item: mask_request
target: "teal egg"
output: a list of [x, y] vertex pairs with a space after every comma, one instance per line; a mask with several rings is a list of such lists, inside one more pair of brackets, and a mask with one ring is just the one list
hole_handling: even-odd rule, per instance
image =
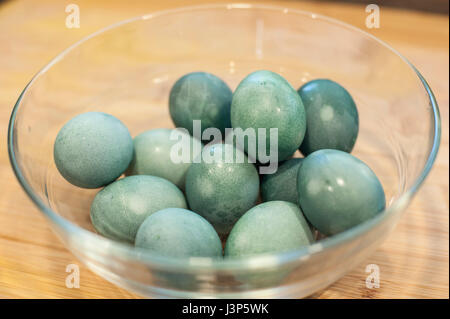
[[[272, 128], [278, 130], [278, 151], [277, 153], [278, 161], [282, 161], [290, 157], [298, 148], [303, 140], [306, 128], [306, 117], [304, 107], [301, 99], [299, 95], [285, 79], [279, 75], [270, 71], [261, 70], [251, 73], [241, 81], [233, 95], [231, 110], [231, 121], [233, 128], [241, 128], [242, 130], [253, 129], [256, 135], [256, 146], [261, 145], [265, 141], [265, 154], [270, 154], [269, 130]], [[257, 146], [255, 154], [247, 142], [242, 146], [250, 157], [260, 160], [259, 149]], [[266, 135], [264, 140], [258, 129], [263, 129]]]
[[199, 215], [189, 210], [177, 208], [167, 208], [154, 213], [145, 219], [139, 228], [136, 237], [135, 246], [143, 248], [161, 255], [175, 257], [222, 257], [222, 245], [219, 237], [211, 224], [205, 219]]
[[225, 253], [225, 257], [244, 257], [261, 254], [274, 253], [278, 253], [296, 249], [313, 243], [314, 239], [308, 224], [299, 207], [292, 203], [284, 201], [270, 201], [256, 206], [251, 209], [242, 216], [234, 226], [230, 233], [226, 242]]
[[[220, 235], [228, 233], [236, 221], [250, 208], [255, 204], [259, 193], [259, 177], [255, 167], [252, 163], [248, 163], [248, 159], [243, 152], [237, 149], [232, 144], [216, 144], [207, 146], [202, 150], [202, 160], [197, 163], [194, 162], [189, 168], [186, 178], [186, 186], [185, 190], [190, 209], [206, 218], [212, 224]], [[243, 159], [243, 162], [238, 162], [238, 158]]]
[[[180, 189], [184, 189], [186, 173], [194, 158], [200, 154], [202, 147], [202, 143], [192, 137], [188, 134], [178, 130], [172, 129], [154, 129], [142, 133], [135, 137], [133, 141], [134, 147], [134, 157], [127, 171], [127, 175], [151, 175], [161, 177], [166, 179], [177, 185]], [[185, 159], [181, 158], [183, 149], [187, 155]]]
[[320, 232], [326, 235], [331, 235], [341, 232], [359, 224], [375, 216], [385, 209], [385, 196], [382, 185], [374, 173], [365, 163], [348, 153], [336, 150], [318, 150], [305, 158], [298, 172], [297, 186], [300, 205], [308, 221]]
[[337, 83], [326, 79], [317, 79], [309, 82], [303, 85], [298, 91], [305, 107], [307, 122], [307, 127], [305, 137], [300, 147], [301, 152], [306, 156], [314, 151], [322, 149], [335, 149], [347, 152], [351, 152], [356, 141], [359, 129], [359, 122], [358, 113], [355, 102], [347, 90]]
[[133, 153], [133, 142], [127, 127], [119, 120], [111, 115], [99, 112], [87, 112], [79, 115], [73, 118], [63, 126], [57, 135], [54, 145], [54, 159], [57, 169], [65, 179], [74, 185], [85, 188], [97, 188], [109, 184], [119, 177], [126, 169], [132, 159]]
[[225, 136], [225, 128], [231, 127], [230, 118], [230, 108], [232, 96], [232, 91], [224, 81], [212, 74], [204, 72], [194, 72], [185, 75], [176, 81], [170, 92], [169, 101], [169, 109], [171, 117], [176, 127], [181, 127], [186, 129], [193, 135], [193, 120], [201, 120], [201, 126], [202, 130], [209, 128], [216, 128], [220, 130], [223, 136]]
[[159, 177], [146, 175], [137, 175], [123, 178], [118, 180], [102, 189], [95, 197], [92, 203], [90, 212], [91, 220], [95, 229], [101, 234], [109, 238], [127, 242], [134, 243], [135, 237], [139, 227], [145, 219], [145, 218], [154, 213], [165, 208], [188, 208], [183, 193], [172, 183], [165, 179]]
[[265, 174], [262, 176], [261, 187], [261, 195], [264, 202], [280, 200], [278, 201], [287, 201], [298, 205], [297, 180], [298, 170], [304, 158], [293, 158], [281, 163], [276, 172], [272, 174]]

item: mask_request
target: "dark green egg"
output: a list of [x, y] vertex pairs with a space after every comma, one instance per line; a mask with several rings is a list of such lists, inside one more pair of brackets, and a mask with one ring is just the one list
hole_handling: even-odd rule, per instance
[[[231, 121], [233, 128], [240, 128], [243, 130], [250, 128], [254, 130], [257, 138], [256, 142], [256, 146], [263, 141], [262, 136], [258, 129], [265, 130], [266, 137], [265, 154], [270, 154], [270, 149], [269, 134], [271, 129], [278, 129], [278, 151], [277, 153], [278, 161], [282, 161], [290, 157], [298, 148], [303, 140], [306, 128], [306, 117], [303, 104], [298, 94], [286, 80], [282, 76], [270, 71], [263, 70], [251, 73], [241, 81], [233, 95], [231, 110]], [[250, 157], [260, 160], [259, 149], [254, 154], [248, 143], [244, 143], [243, 147]]]
[[193, 135], [193, 120], [201, 120], [201, 130], [209, 128], [216, 128], [220, 130], [223, 136], [225, 136], [225, 128], [231, 127], [230, 116], [230, 108], [232, 96], [232, 91], [224, 81], [212, 74], [204, 72], [194, 72], [185, 75], [176, 81], [170, 92], [169, 101], [169, 109], [171, 117], [176, 127], [186, 128]]
[[354, 100], [347, 90], [337, 83], [326, 79], [317, 79], [309, 82], [303, 85], [298, 91], [305, 107], [307, 123], [307, 127], [305, 137], [300, 147], [300, 151], [306, 156], [314, 151], [322, 149], [335, 149], [347, 152], [351, 152], [356, 141], [359, 128], [358, 112]]
[[287, 201], [298, 205], [297, 180], [298, 170], [304, 158], [293, 158], [284, 162], [280, 165], [275, 173], [262, 175], [261, 188], [261, 194], [264, 202], [277, 200], [282, 201]]
[[365, 163], [348, 153], [342, 151], [325, 149], [314, 152], [304, 159], [298, 172], [297, 187], [300, 205], [307, 219], [318, 231], [326, 235], [331, 235], [341, 232], [357, 225], [375, 216], [383, 211], [385, 207], [385, 196], [382, 185], [375, 174]]
[[[248, 163], [248, 159], [242, 152], [230, 144], [213, 144], [215, 145], [205, 146], [202, 152], [202, 161], [192, 163], [187, 172], [185, 192], [190, 209], [207, 219], [215, 228], [220, 235], [227, 234], [231, 229], [234, 224], [243, 214], [255, 204], [259, 193], [259, 177], [255, 167], [252, 163]], [[239, 154], [243, 160], [243, 162], [236, 161], [236, 154]], [[211, 156], [210, 161], [207, 156]]]

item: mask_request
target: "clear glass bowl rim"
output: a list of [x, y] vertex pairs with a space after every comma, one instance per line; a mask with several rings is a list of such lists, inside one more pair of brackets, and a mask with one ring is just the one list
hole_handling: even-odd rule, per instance
[[[72, 235], [79, 240], [88, 242], [101, 251], [107, 249], [109, 254], [132, 261], [144, 263], [148, 265], [175, 271], [206, 271], [256, 269], [281, 266], [301, 260], [308, 256], [333, 249], [363, 235], [392, 214], [401, 212], [416, 193], [429, 173], [438, 153], [441, 135], [441, 124], [439, 108], [433, 92], [427, 82], [417, 69], [402, 55], [386, 43], [372, 35], [358, 28], [344, 22], [318, 14], [306, 11], [278, 6], [254, 4], [228, 4], [214, 4], [189, 6], [160, 11], [124, 20], [101, 29], [81, 39], [63, 51], [54, 58], [33, 77], [21, 93], [13, 108], [8, 127], [8, 153], [13, 170], [20, 184], [32, 201], [44, 214], [48, 218], [65, 232]], [[219, 259], [194, 257], [186, 259], [173, 258], [152, 254], [151, 252], [122, 243], [111, 240], [77, 226], [56, 213], [41, 200], [34, 192], [22, 173], [16, 159], [14, 148], [14, 123], [23, 97], [35, 81], [68, 53], [90, 39], [108, 31], [133, 22], [176, 13], [205, 9], [209, 10], [214, 9], [253, 9], [268, 10], [300, 15], [334, 24], [358, 33], [374, 41], [394, 53], [416, 73], [428, 96], [434, 120], [433, 143], [425, 165], [418, 177], [406, 191], [381, 214], [374, 218], [348, 230], [328, 238], [323, 239], [319, 242], [312, 245], [295, 250], [276, 254], [270, 254], [239, 259]]]

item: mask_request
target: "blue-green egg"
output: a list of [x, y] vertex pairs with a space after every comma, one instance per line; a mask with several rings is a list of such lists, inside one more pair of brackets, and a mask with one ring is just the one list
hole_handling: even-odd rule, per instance
[[[234, 129], [239, 128], [243, 130], [251, 129], [255, 132], [256, 140], [254, 143], [256, 150], [255, 152], [251, 146], [250, 142], [245, 142], [242, 146], [250, 157], [261, 161], [260, 149], [267, 155], [271, 154], [271, 144], [273, 149], [275, 149], [273, 144], [275, 140], [270, 140], [270, 128], [277, 132], [277, 142], [276, 153], [278, 161], [283, 161], [290, 157], [298, 148], [301, 144], [305, 135], [306, 125], [306, 117], [304, 107], [301, 99], [299, 95], [291, 85], [281, 76], [271, 71], [261, 70], [252, 73], [242, 80], [233, 94], [231, 109], [231, 122]], [[261, 147], [265, 141], [265, 150]], [[265, 132], [265, 136], [261, 135]]]
[[177, 185], [180, 189], [184, 189], [186, 173], [194, 158], [200, 154], [202, 147], [202, 143], [188, 134], [180, 130], [170, 129], [154, 129], [142, 133], [135, 137], [133, 141], [134, 147], [134, 154], [133, 159], [127, 171], [127, 175], [149, 175], [158, 176], [166, 179]]
[[152, 252], [166, 256], [183, 258], [192, 257], [222, 257], [222, 245], [219, 236], [210, 223], [205, 219], [199, 215], [189, 210], [177, 208], [167, 208], [154, 213], [145, 219], [139, 228], [136, 237], [135, 246], [146, 249]]
[[159, 177], [146, 175], [137, 175], [123, 178], [118, 180], [102, 189], [95, 197], [91, 205], [90, 215], [93, 226], [99, 233], [109, 238], [127, 242], [134, 243], [135, 237], [139, 227], [146, 218], [152, 214], [165, 208], [188, 208], [183, 194], [174, 184], [167, 180]]
[[385, 196], [382, 185], [373, 171], [362, 161], [348, 153], [342, 151], [325, 149], [314, 152], [305, 158], [298, 172], [297, 185], [300, 206], [309, 222], [321, 233], [327, 235], [333, 235], [353, 227], [375, 216], [383, 211], [385, 207]]
[[256, 203], [259, 192], [259, 177], [256, 169], [253, 164], [248, 162], [248, 159], [243, 152], [237, 149], [232, 144], [214, 144], [203, 148], [200, 160], [191, 164], [186, 177], [186, 186], [185, 190], [190, 209], [206, 218], [215, 228], [220, 235], [227, 234], [238, 219], [249, 209]]
[[280, 200], [278, 201], [287, 201], [298, 205], [297, 180], [298, 170], [304, 158], [293, 158], [281, 163], [276, 172], [272, 174], [266, 174], [262, 175], [261, 186], [261, 195], [264, 202]]
[[171, 117], [176, 127], [181, 127], [186, 129], [193, 135], [193, 120], [201, 120], [201, 129], [204, 130], [208, 128], [218, 128], [221, 132], [222, 136], [225, 136], [225, 128], [231, 127], [230, 116], [230, 110], [232, 95], [232, 91], [224, 81], [212, 74], [204, 72], [193, 72], [183, 76], [175, 82], [170, 92], [169, 99], [169, 109]]
[[225, 253], [225, 257], [245, 257], [262, 254], [275, 253], [279, 253], [300, 248], [311, 244], [314, 240], [313, 235], [308, 224], [299, 207], [292, 203], [284, 201], [271, 201], [257, 205], [244, 214], [236, 223], [230, 233], [226, 242]]
[[[270, 201], [255, 206], [243, 215], [234, 226], [227, 239], [225, 249], [225, 258], [246, 258], [260, 255], [275, 254], [297, 249], [308, 246], [314, 242], [313, 235], [307, 222], [298, 206], [290, 202], [282, 201]], [[280, 285], [290, 273], [293, 270], [292, 266], [288, 266], [280, 268], [275, 266], [271, 267], [235, 275], [236, 280], [252, 288], [265, 288]]]
[[300, 147], [301, 152], [306, 156], [315, 151], [322, 149], [335, 149], [347, 152], [351, 152], [355, 144], [358, 135], [359, 127], [359, 119], [356, 105], [352, 97], [346, 89], [339, 84], [333, 81], [325, 79], [318, 79], [306, 83], [298, 90], [304, 105], [306, 113], [307, 127], [305, 137]]
[[115, 180], [126, 170], [132, 159], [133, 153], [133, 142], [127, 127], [119, 120], [111, 115], [99, 112], [87, 112], [79, 115], [73, 118], [63, 126], [57, 135], [54, 145], [54, 159], [57, 169], [65, 179], [74, 185], [85, 188], [98, 188], [108, 184]]

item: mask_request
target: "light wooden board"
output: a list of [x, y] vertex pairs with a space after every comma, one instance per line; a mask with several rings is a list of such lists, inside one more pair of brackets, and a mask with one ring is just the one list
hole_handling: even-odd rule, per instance
[[[52, 232], [43, 217], [21, 189], [12, 172], [7, 155], [6, 136], [8, 122], [11, 110], [22, 89], [33, 75], [55, 55], [78, 39], [114, 22], [153, 11], [185, 5], [204, 3], [205, 1], [168, 1], [106, 0], [98, 1], [78, 0], [73, 2], [79, 5], [81, 12], [81, 29], [65, 29], [65, 1], [31, 1], [17, 0], [4, 2], [0, 7], [0, 249], [0, 298], [134, 298], [138, 296], [116, 287], [91, 272], [70, 254]], [[313, 296], [317, 298], [449, 298], [449, 191], [448, 187], [449, 157], [448, 121], [449, 109], [448, 17], [403, 10], [397, 10], [381, 7], [381, 28], [368, 31], [386, 41], [412, 61], [424, 75], [435, 92], [442, 113], [443, 134], [440, 152], [431, 174], [392, 235], [371, 257], [333, 285]], [[363, 28], [366, 15], [364, 6], [321, 2], [275, 1], [265, 1], [269, 3], [312, 11], [333, 17]], [[379, 265], [381, 273], [381, 286], [377, 289], [367, 289], [365, 285], [365, 266], [372, 263]], [[72, 263], [80, 264], [81, 274], [80, 289], [70, 289], [65, 286], [66, 266]]]

